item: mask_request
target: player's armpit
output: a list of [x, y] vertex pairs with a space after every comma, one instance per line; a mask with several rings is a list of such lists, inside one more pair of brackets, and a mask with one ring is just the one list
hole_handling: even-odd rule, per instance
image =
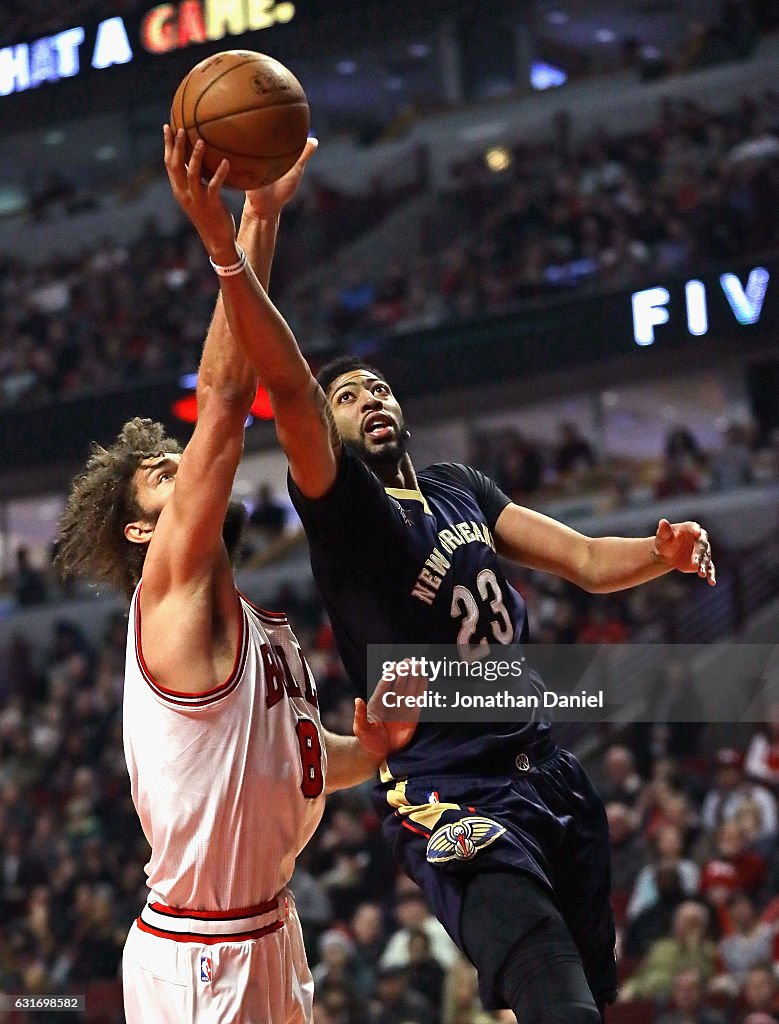
[[225, 553], [213, 579], [204, 578], [189, 585], [174, 586], [162, 595], [147, 589], [145, 577], [138, 599], [136, 623], [139, 659], [147, 681], [160, 699], [191, 711], [200, 707], [179, 699], [180, 695], [209, 694], [209, 700], [229, 693], [235, 681], [241, 648], [245, 643], [245, 627], [244, 616], [227, 557]]

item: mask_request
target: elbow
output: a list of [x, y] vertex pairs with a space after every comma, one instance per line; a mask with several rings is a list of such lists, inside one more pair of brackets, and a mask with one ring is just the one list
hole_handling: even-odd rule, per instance
[[264, 378], [262, 382], [267, 389], [273, 404], [294, 405], [300, 407], [309, 401], [317, 386], [316, 381], [305, 361], [301, 358], [300, 363], [288, 372], [274, 380]]
[[597, 540], [583, 535], [576, 563], [575, 571], [572, 580], [579, 588], [590, 594], [602, 594], [610, 592], [608, 585], [604, 583], [598, 564], [598, 549]]
[[328, 771], [325, 775], [325, 786], [324, 790], [326, 797], [345, 788], [349, 785], [342, 778], [328, 770]]
[[608, 588], [604, 587], [597, 579], [586, 573], [582, 573], [573, 576], [570, 581], [576, 585], [580, 589], [590, 594], [600, 594], [608, 592]]
[[579, 584], [580, 588], [590, 594], [597, 595], [602, 595], [614, 592], [614, 588], [612, 586], [597, 582], [597, 581], [588, 580]]
[[256, 393], [256, 386], [235, 382], [226, 382], [218, 384], [211, 383], [198, 385], [197, 391], [198, 411], [201, 416], [207, 407], [210, 411], [223, 411], [228, 414], [240, 415], [246, 415], [251, 407]]

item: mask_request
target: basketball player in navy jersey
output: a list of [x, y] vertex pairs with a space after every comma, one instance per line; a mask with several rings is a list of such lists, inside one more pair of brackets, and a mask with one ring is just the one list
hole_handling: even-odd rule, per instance
[[[596, 594], [635, 586], [677, 568], [716, 583], [707, 533], [697, 524], [660, 522], [654, 538], [588, 538], [549, 518], [514, 504], [479, 470], [447, 462], [416, 473], [407, 450], [409, 435], [400, 405], [380, 371], [350, 357], [325, 367], [315, 380], [288, 327], [251, 270], [257, 254], [248, 251], [248, 264], [221, 282], [226, 313], [234, 338], [249, 356], [272, 400], [278, 436], [289, 460], [289, 491], [307, 532], [314, 574], [328, 609], [342, 659], [359, 692], [365, 692], [367, 643], [512, 643], [527, 640], [527, 619], [522, 599], [504, 577], [497, 555], [565, 578]], [[421, 724], [408, 748], [390, 756], [382, 771], [376, 800], [384, 815], [383, 829], [402, 868], [421, 886], [437, 916], [478, 969], [482, 999], [489, 1008], [511, 1007], [522, 1024], [597, 1024], [616, 991], [613, 921], [609, 901], [608, 835], [604, 807], [576, 758], [554, 744], [546, 722]], [[213, 200], [185, 208], [209, 251], [233, 252], [234, 226], [224, 206]], [[236, 265], [244, 263], [244, 253], [236, 249]]]

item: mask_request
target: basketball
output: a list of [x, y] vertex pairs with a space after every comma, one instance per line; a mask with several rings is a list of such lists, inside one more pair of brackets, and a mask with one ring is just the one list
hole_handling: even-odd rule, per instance
[[229, 50], [211, 56], [198, 63], [182, 80], [173, 98], [170, 119], [172, 130], [185, 129], [190, 151], [199, 138], [205, 143], [203, 166], [205, 176], [213, 175], [224, 157], [230, 161], [230, 171], [225, 183], [237, 189], [250, 190], [275, 182], [295, 164], [304, 149], [309, 129], [309, 109], [305, 94], [298, 80], [283, 64], [264, 54], [243, 50]]

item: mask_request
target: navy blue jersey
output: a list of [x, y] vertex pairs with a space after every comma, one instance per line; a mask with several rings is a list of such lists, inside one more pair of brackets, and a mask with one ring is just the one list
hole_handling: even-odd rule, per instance
[[[471, 467], [450, 463], [433, 465], [418, 475], [419, 490], [387, 489], [355, 453], [345, 445], [334, 485], [323, 498], [305, 499], [290, 477], [289, 492], [307, 533], [313, 573], [330, 617], [338, 649], [351, 680], [363, 696], [378, 681], [366, 679], [366, 645], [371, 644], [438, 644], [519, 643], [527, 640], [527, 616], [522, 598], [507, 581], [499, 565], [493, 535], [494, 525], [509, 500], [490, 479]], [[421, 723], [410, 747], [390, 757], [389, 768], [395, 777], [475, 764], [486, 757], [527, 746], [549, 728], [545, 722]]]

